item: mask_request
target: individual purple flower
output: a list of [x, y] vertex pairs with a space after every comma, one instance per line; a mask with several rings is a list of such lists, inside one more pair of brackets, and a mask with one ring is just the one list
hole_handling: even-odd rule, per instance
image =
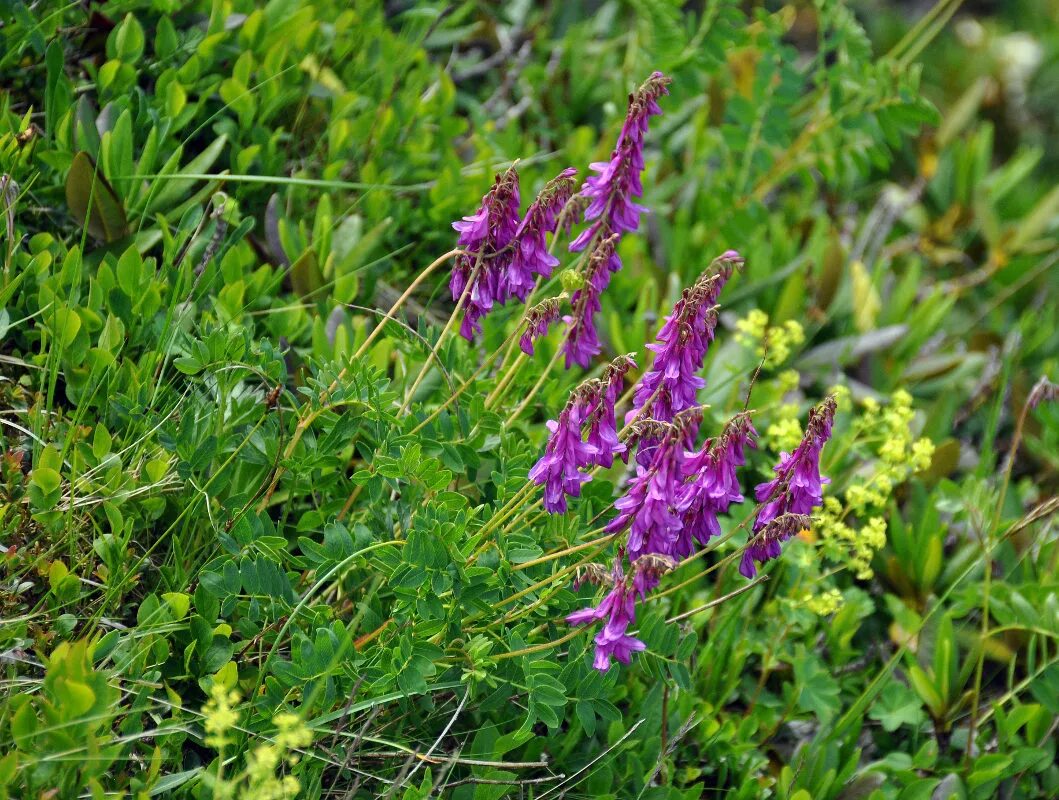
[[751, 537], [742, 555], [739, 570], [741, 574], [750, 579], [756, 576], [756, 562], [762, 564], [781, 555], [781, 544], [803, 530], [807, 530], [811, 524], [811, 516], [802, 514], [786, 513], [772, 519]]
[[506, 291], [524, 303], [532, 291], [536, 276], [550, 277], [553, 269], [560, 261], [547, 251], [546, 234], [555, 233], [561, 211], [573, 193], [575, 169], [567, 167], [545, 186], [530, 206], [515, 233], [516, 240], [511, 258], [507, 266]]
[[721, 534], [718, 516], [727, 512], [731, 504], [744, 502], [737, 475], [737, 469], [745, 463], [745, 446], [755, 447], [754, 438], [757, 434], [747, 412], [731, 418], [719, 436], [706, 442], [699, 451], [685, 454], [684, 469], [685, 480], [678, 503], [683, 525], [677, 549], [677, 557], [685, 558], [693, 553], [695, 541], [705, 546], [711, 537]]
[[560, 216], [559, 227], [564, 236], [569, 236], [574, 226], [580, 223], [583, 219], [584, 212], [589, 203], [589, 199], [580, 193], [576, 193], [570, 198]]
[[557, 297], [547, 299], [529, 309], [526, 316], [525, 328], [519, 340], [519, 345], [523, 352], [530, 356], [534, 355], [534, 343], [546, 334], [551, 323], [559, 318], [561, 299]]
[[[802, 441], [792, 453], [780, 453], [780, 463], [774, 467], [775, 476], [773, 480], [759, 484], [755, 489], [755, 497], [761, 505], [753, 527], [755, 535], [764, 530], [776, 519], [785, 515], [807, 515], [822, 503], [823, 484], [831, 482], [820, 474], [820, 457], [823, 446], [830, 439], [836, 405], [836, 399], [831, 395], [815, 408], [811, 409]], [[794, 534], [783, 536], [785, 529], [772, 533], [765, 545], [748, 546], [747, 553], [752, 551], [752, 559], [761, 564], [779, 554], [779, 543]], [[753, 564], [745, 556], [739, 570], [748, 578], [756, 574]]]
[[1042, 375], [1041, 377], [1033, 387], [1026, 401], [1026, 407], [1030, 409], [1036, 409], [1041, 403], [1059, 401], [1059, 385], [1051, 382], [1046, 376]]
[[718, 319], [715, 305], [721, 291], [731, 276], [734, 268], [744, 262], [736, 251], [729, 250], [713, 261], [692, 286], [684, 291], [658, 333], [656, 342], [646, 346], [656, 354], [651, 367], [642, 377], [635, 391], [632, 408], [626, 418], [627, 422], [646, 412], [655, 419], [667, 421], [683, 410], [698, 405], [697, 393], [706, 383], [697, 373], [702, 369], [707, 350], [713, 339]]
[[613, 464], [614, 455], [622, 455], [627, 462], [627, 446], [618, 440], [615, 409], [619, 394], [624, 386], [625, 375], [635, 364], [632, 354], [617, 357], [607, 368], [602, 379], [605, 389], [601, 390], [599, 400], [590, 419], [587, 441], [597, 449], [594, 463], [605, 468], [610, 468]]
[[567, 509], [567, 496], [579, 497], [582, 484], [591, 480], [591, 476], [580, 469], [593, 463], [596, 454], [594, 446], [582, 441], [582, 427], [592, 407], [591, 403], [580, 391], [575, 390], [557, 421], [549, 419], [547, 426], [551, 432], [544, 455], [529, 472], [528, 477], [539, 485], [545, 485], [543, 505], [548, 513], [565, 513]]
[[615, 250], [618, 235], [601, 238], [590, 255], [584, 277], [584, 285], [575, 292], [571, 300], [574, 313], [564, 319], [568, 326], [563, 348], [566, 368], [574, 364], [587, 368], [594, 357], [600, 353], [602, 348], [599, 342], [594, 320], [595, 314], [601, 310], [600, 298], [610, 282], [611, 275], [621, 269], [621, 261]]
[[612, 573], [613, 587], [598, 606], [572, 613], [565, 619], [571, 626], [606, 621], [595, 637], [595, 654], [593, 665], [597, 670], [604, 671], [610, 669], [611, 657], [624, 664], [630, 663], [632, 653], [645, 650], [646, 646], [642, 641], [628, 634], [628, 629], [635, 619], [636, 590], [628, 585], [621, 566], [621, 554], [615, 559]]
[[615, 501], [614, 506], [619, 513], [604, 529], [614, 534], [629, 525], [627, 547], [630, 558], [634, 561], [647, 552], [677, 558], [677, 547], [683, 523], [678, 506], [684, 480], [683, 457], [687, 426], [697, 425], [701, 418], [701, 409], [691, 409], [681, 413], [672, 423], [649, 422], [640, 424], [659, 429], [650, 433], [655, 442], [649, 467], [639, 467], [625, 495]]
[[510, 297], [507, 282], [508, 267], [515, 249], [510, 247], [520, 224], [519, 211], [520, 200], [518, 174], [513, 167], [502, 173], [498, 173], [493, 186], [483, 198], [481, 206], [475, 214], [453, 223], [453, 228], [459, 232], [458, 243], [463, 252], [456, 258], [449, 284], [452, 298], [457, 301], [467, 292], [460, 334], [470, 341], [481, 330], [480, 319], [489, 313], [495, 303], [503, 304]]
[[608, 571], [603, 565], [593, 562], [591, 562], [577, 568], [572, 582], [572, 586], [575, 591], [585, 584], [600, 586], [614, 586], [614, 581], [612, 572]]
[[664, 94], [668, 94], [667, 86], [672, 80], [659, 72], [655, 72], [630, 96], [626, 118], [609, 161], [592, 163], [590, 168], [598, 174], [587, 178], [580, 192], [591, 201], [585, 211], [585, 220], [598, 220], [583, 232], [570, 246], [570, 251], [582, 251], [599, 231], [618, 234], [638, 228], [640, 214], [647, 210], [631, 199], [643, 195], [641, 175], [644, 168], [643, 149], [649, 118], [662, 113], [657, 101]]
[[633, 577], [633, 586], [642, 601], [646, 599], [647, 594], [658, 586], [663, 575], [675, 569], [678, 565], [677, 561], [665, 555], [651, 554], [645, 554], [635, 560], [632, 565], [634, 570]]

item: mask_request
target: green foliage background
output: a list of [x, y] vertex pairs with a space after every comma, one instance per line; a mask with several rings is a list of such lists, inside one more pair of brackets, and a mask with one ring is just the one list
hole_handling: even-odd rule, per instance
[[[1026, 404], [1039, 377], [1057, 378], [1059, 167], [1059, 5], [1053, 0], [982, 2], [642, 0], [546, 4], [117, 0], [104, 5], [4, 2], [0, 35], [0, 609], [0, 795], [12, 797], [263, 797], [297, 793], [302, 797], [539, 797], [1027, 798], [1059, 795], [1059, 606], [1055, 528], [1059, 403]], [[494, 312], [475, 346], [448, 337], [404, 414], [403, 402], [452, 309], [443, 266], [415, 289], [397, 321], [365, 347], [382, 314], [427, 265], [455, 244], [450, 222], [474, 211], [496, 171], [519, 159], [524, 201], [558, 170], [607, 158], [630, 92], [653, 69], [674, 77], [648, 135], [642, 232], [625, 238], [600, 319], [606, 355], [640, 352], [680, 293], [720, 251], [736, 247], [748, 262], [722, 295], [722, 324], [705, 369], [708, 432], [741, 407], [760, 357], [744, 322], [757, 309], [788, 346], [765, 367], [752, 391], [762, 443], [743, 473], [745, 489], [768, 474], [791, 423], [834, 385], [846, 387], [825, 465], [838, 504], [752, 588], [726, 565], [745, 540], [736, 511], [716, 549], [669, 575], [637, 624], [649, 651], [604, 675], [591, 669], [591, 638], [561, 620], [596, 594], [569, 581], [577, 567], [613, 557], [595, 522], [621, 490], [621, 467], [596, 476], [571, 514], [550, 518], [514, 503], [572, 386], [601, 370], [544, 373], [558, 343], [542, 341], [536, 358], [479, 370], [517, 328], [519, 309]], [[280, 726], [281, 712], [294, 712], [312, 733], [309, 745]], [[930, 466], [912, 465], [912, 437], [935, 443]], [[881, 519], [887, 543], [862, 551], [871, 518]], [[226, 735], [210, 735], [232, 699]]]

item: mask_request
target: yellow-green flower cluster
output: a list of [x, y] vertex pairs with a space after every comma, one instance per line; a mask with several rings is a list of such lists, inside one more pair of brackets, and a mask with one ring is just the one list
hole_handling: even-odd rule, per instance
[[312, 733], [295, 713], [284, 712], [275, 717], [277, 732], [271, 743], [258, 746], [248, 755], [246, 772], [247, 785], [242, 797], [246, 800], [289, 800], [296, 797], [300, 790], [300, 782], [291, 775], [276, 775], [277, 771], [283, 763], [293, 766], [298, 760], [297, 751], [310, 745], [312, 741]]
[[239, 721], [239, 714], [235, 707], [240, 699], [238, 692], [228, 689], [216, 681], [211, 690], [210, 698], [202, 709], [206, 735], [204, 739], [205, 744], [215, 749], [220, 750], [229, 743], [227, 732], [236, 726]]
[[820, 616], [828, 616], [836, 612], [841, 608], [843, 601], [843, 597], [840, 591], [836, 588], [832, 588], [818, 594], [807, 593], [803, 595], [802, 600], [803, 605], [814, 613]]
[[874, 576], [871, 563], [874, 554], [886, 544], [886, 520], [880, 516], [872, 516], [857, 529], [846, 521], [847, 511], [836, 497], [827, 497], [824, 501], [824, 506], [815, 519], [817, 532], [823, 549], [834, 560], [846, 564], [859, 580], [867, 580]]
[[802, 439], [803, 433], [797, 404], [784, 404], [779, 407], [775, 420], [766, 429], [764, 437], [769, 449], [786, 452], [792, 452], [798, 445]]
[[755, 352], [759, 358], [764, 357], [764, 368], [773, 370], [785, 363], [790, 357], [794, 349], [805, 342], [805, 334], [802, 325], [794, 320], [787, 320], [782, 325], [769, 327], [769, 316], [759, 308], [750, 311], [746, 317], [737, 321], [737, 341], [746, 346], [755, 346]]
[[[247, 756], [246, 769], [240, 774], [227, 779], [219, 773], [208, 777], [215, 797], [245, 800], [292, 800], [298, 796], [301, 788], [299, 780], [291, 775], [281, 775], [276, 773], [284, 764], [292, 766], [298, 762], [298, 750], [309, 746], [312, 741], [312, 733], [297, 714], [285, 712], [274, 717], [277, 730], [271, 742], [255, 747]], [[236, 691], [225, 688], [220, 681], [215, 681], [210, 698], [202, 710], [206, 732], [205, 743], [220, 751], [229, 743], [227, 733], [238, 724], [239, 714], [236, 708], [240, 698]]]
[[911, 396], [905, 390], [897, 390], [885, 406], [870, 397], [861, 402], [862, 412], [853, 424], [856, 435], [877, 458], [866, 462], [869, 468], [860, 472], [859, 477], [846, 488], [841, 500], [834, 496], [825, 499], [823, 508], [816, 518], [816, 530], [821, 546], [831, 558], [848, 566], [858, 579], [870, 579], [873, 574], [870, 564], [875, 553], [885, 545], [887, 526], [885, 516], [894, 488], [915, 472], [929, 467], [934, 449], [933, 443], [927, 438], [915, 438], [912, 431], [914, 415]]
[[297, 714], [286, 712], [276, 716], [275, 721], [277, 728], [277, 733], [275, 739], [275, 745], [286, 751], [291, 751], [307, 747], [312, 741], [312, 733]]
[[865, 398], [862, 404], [864, 410], [858, 422], [858, 427], [870, 436], [883, 439], [877, 454], [888, 464], [901, 469], [903, 479], [911, 472], [929, 468], [934, 449], [933, 443], [927, 438], [914, 439], [911, 428], [914, 413], [911, 396], [906, 390], [898, 390], [893, 393], [890, 403], [883, 407], [873, 398]]
[[787, 369], [776, 375], [775, 382], [781, 396], [793, 391], [798, 388], [800, 381], [800, 375], [798, 371], [794, 369]]

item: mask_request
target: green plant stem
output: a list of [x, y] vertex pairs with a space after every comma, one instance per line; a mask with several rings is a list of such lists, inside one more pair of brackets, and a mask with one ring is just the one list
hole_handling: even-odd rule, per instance
[[489, 355], [467, 380], [462, 383], [451, 396], [413, 429], [410, 434], [415, 434], [432, 421], [444, 410], [450, 406], [476, 379], [495, 359], [509, 342], [514, 340], [521, 328], [516, 328], [508, 337], [493, 353]]
[[504, 423], [505, 427], [511, 426], [533, 399], [539, 391], [552, 370], [558, 361], [562, 354], [562, 350], [560, 346], [556, 351], [544, 370], [530, 391]]
[[386, 313], [384, 319], [372, 331], [354, 354], [354, 359], [362, 357], [367, 350], [384, 329], [387, 321], [393, 320], [395, 314], [424, 280], [439, 266], [450, 259], [463, 254], [462, 250], [455, 248], [437, 258], [421, 271], [394, 303]]
[[[519, 571], [551, 561], [572, 554], [599, 544], [605, 544], [615, 538], [618, 534], [612, 534], [571, 546], [567, 547], [560, 550], [514, 566], [511, 571]], [[589, 533], [589, 535], [599, 532], [603, 530], [603, 527]]]
[[983, 561], [984, 565], [981, 639], [976, 660], [970, 719], [968, 729], [968, 743], [965, 753], [965, 763], [970, 758], [978, 722], [978, 711], [984, 667], [985, 643], [989, 636], [989, 628], [991, 597], [992, 559], [993, 540], [999, 524], [1009, 485], [1015, 456], [1021, 441], [1028, 410], [1028, 403], [1023, 405], [1005, 458], [1005, 465], [995, 509], [988, 527], [985, 532], [986, 538], [983, 544]]
[[585, 632], [587, 628], [583, 626], [575, 628], [569, 633], [556, 640], [531, 646], [518, 650], [500, 654], [492, 657], [493, 660], [502, 660], [544, 651], [551, 649], [572, 639]]
[[488, 546], [490, 542], [488, 535], [493, 530], [513, 513], [517, 510], [518, 505], [536, 488], [536, 483], [528, 482], [522, 488], [517, 491], [507, 503], [480, 529], [479, 534], [483, 537], [483, 541], [475, 552], [468, 557], [467, 564], [473, 563]]
[[405, 414], [417, 389], [427, 373], [430, 367], [437, 359], [437, 354], [448, 335], [454, 326], [470, 295], [472, 287], [477, 279], [483, 266], [483, 255], [479, 253], [466, 285], [453, 311], [432, 348], [411, 387], [407, 392], [404, 400], [397, 415]]
[[505, 371], [502, 364], [500, 371], [504, 375], [485, 399], [484, 404], [486, 409], [492, 409], [499, 398], [519, 372], [522, 366], [528, 359], [525, 353], [520, 352], [511, 367]]

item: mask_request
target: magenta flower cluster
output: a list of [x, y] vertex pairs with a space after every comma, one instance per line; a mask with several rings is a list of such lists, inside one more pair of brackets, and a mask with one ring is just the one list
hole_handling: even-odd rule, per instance
[[644, 642], [630, 635], [627, 630], [635, 618], [636, 588], [629, 586], [625, 579], [620, 556], [615, 559], [609, 582], [612, 588], [597, 607], [584, 609], [569, 615], [566, 621], [573, 626], [605, 621], [593, 640], [596, 646], [593, 666], [600, 671], [609, 670], [611, 657], [624, 664], [630, 663], [631, 653], [646, 650]]
[[532, 290], [537, 276], [549, 277], [558, 260], [547, 251], [546, 234], [555, 233], [561, 211], [573, 193], [575, 169], [567, 168], [546, 185], [521, 220], [519, 215], [520, 201], [518, 172], [512, 167], [496, 176], [495, 182], [475, 214], [452, 224], [459, 233], [458, 242], [462, 252], [456, 259], [451, 275], [449, 286], [453, 300], [464, 303], [460, 334], [470, 341], [482, 330], [480, 321], [496, 305], [502, 305], [512, 298], [525, 302]]
[[490, 312], [495, 303], [504, 304], [508, 294], [505, 278], [513, 250], [510, 246], [518, 229], [520, 197], [517, 171], [513, 168], [497, 175], [494, 185], [483, 198], [481, 206], [475, 214], [453, 224], [453, 228], [459, 232], [458, 243], [464, 252], [456, 259], [449, 285], [453, 299], [459, 301], [466, 294], [460, 332], [468, 341], [481, 331], [480, 319]]
[[601, 296], [609, 284], [611, 275], [620, 270], [622, 265], [616, 250], [619, 237], [615, 234], [599, 241], [589, 256], [583, 278], [584, 286], [575, 292], [571, 300], [574, 313], [565, 317], [568, 327], [563, 347], [566, 368], [574, 364], [587, 368], [602, 349], [594, 322], [595, 314], [601, 310]]
[[[635, 468], [605, 530], [614, 535], [628, 532], [610, 571], [600, 566], [591, 573], [609, 588], [599, 605], [568, 615], [570, 625], [602, 624], [595, 636], [595, 668], [607, 670], [613, 659], [625, 664], [646, 645], [632, 634], [638, 600], [643, 601], [666, 573], [722, 532], [719, 518], [744, 499], [737, 473], [758, 436], [747, 410], [729, 419], [719, 435], [696, 447], [703, 414], [697, 395], [706, 383], [700, 374], [718, 325], [718, 298], [743, 258], [730, 249], [714, 260], [693, 285], [685, 290], [648, 348], [655, 355], [650, 367], [637, 382], [623, 432], [617, 429], [616, 412], [628, 372], [636, 366], [631, 356], [621, 356], [607, 366], [601, 376], [578, 385], [556, 420], [549, 420], [546, 450], [529, 472], [529, 479], [543, 487], [543, 508], [551, 514], [567, 512], [569, 498], [578, 498], [593, 468], [612, 468], [616, 456], [627, 462], [635, 449]], [[460, 332], [468, 340], [481, 331], [481, 318], [512, 299], [527, 303], [539, 278], [549, 278], [560, 261], [549, 252], [547, 235], [569, 231], [581, 216], [590, 224], [570, 244], [569, 251], [582, 254], [580, 281], [571, 298], [561, 352], [567, 366], [589, 367], [602, 350], [595, 322], [603, 294], [622, 265], [617, 249], [622, 235], [638, 229], [644, 208], [635, 201], [643, 195], [644, 146], [650, 118], [662, 113], [658, 100], [668, 92], [669, 78], [656, 71], [629, 98], [627, 114], [609, 161], [590, 164], [593, 173], [574, 194], [574, 170], [568, 167], [547, 184], [520, 219], [519, 177], [513, 167], [499, 174], [476, 214], [454, 224], [461, 250], [450, 278], [451, 295], [464, 309]], [[749, 579], [759, 565], [779, 555], [782, 543], [811, 522], [808, 514], [822, 503], [821, 451], [831, 434], [836, 402], [831, 397], [810, 412], [805, 437], [792, 454], [783, 453], [772, 480], [756, 486], [757, 514], [739, 569]], [[564, 295], [530, 307], [522, 318], [519, 348], [529, 356], [559, 317]]]
[[[662, 113], [657, 99], [668, 92], [669, 78], [656, 71], [630, 96], [626, 117], [609, 161], [590, 164], [594, 172], [574, 195], [574, 168], [565, 169], [545, 187], [520, 219], [519, 176], [513, 167], [498, 175], [476, 213], [454, 223], [460, 249], [451, 273], [449, 287], [453, 299], [463, 306], [460, 334], [470, 341], [481, 331], [481, 320], [495, 307], [513, 299], [526, 303], [539, 277], [548, 278], [560, 261], [548, 251], [547, 237], [561, 227], [566, 233], [582, 214], [591, 223], [570, 245], [570, 252], [588, 251], [581, 274], [583, 284], [571, 297], [572, 313], [563, 318], [567, 325], [563, 346], [566, 368], [576, 364], [586, 369], [602, 349], [594, 319], [600, 310], [602, 294], [622, 265], [616, 249], [621, 234], [638, 229], [641, 214], [647, 210], [634, 200], [642, 196], [643, 149], [649, 118]], [[533, 355], [534, 342], [546, 333], [552, 319], [539, 316], [527, 322], [519, 343], [524, 352]]]
[[587, 178], [579, 194], [589, 200], [584, 213], [585, 220], [595, 220], [569, 245], [572, 252], [590, 251], [584, 287], [572, 297], [573, 310], [563, 347], [567, 369], [574, 364], [586, 368], [601, 350], [594, 318], [601, 307], [600, 298], [609, 284], [612, 275], [621, 269], [621, 261], [615, 250], [621, 234], [638, 229], [640, 216], [646, 209], [634, 201], [643, 194], [642, 180], [644, 140], [650, 116], [662, 114], [657, 100], [667, 92], [671, 79], [659, 72], [654, 72], [638, 90], [630, 95], [626, 118], [609, 161], [592, 163], [589, 167], [598, 174]]
[[519, 340], [520, 349], [529, 356], [534, 355], [534, 346], [536, 341], [546, 335], [551, 324], [559, 318], [560, 312], [560, 298], [548, 298], [527, 311], [524, 330]]
[[655, 441], [653, 459], [648, 467], [639, 467], [625, 494], [614, 503], [619, 514], [605, 527], [608, 532], [617, 533], [629, 528], [624, 553], [631, 565], [633, 592], [617, 577], [619, 567], [615, 566], [615, 587], [599, 607], [567, 616], [570, 625], [605, 619], [606, 614], [620, 613], [619, 618], [610, 618], [595, 640], [596, 652], [594, 664], [598, 669], [608, 669], [612, 657], [627, 664], [627, 640], [614, 638], [613, 632], [620, 629], [623, 635], [635, 617], [635, 595], [642, 599], [660, 583], [662, 574], [693, 553], [696, 542], [703, 544], [721, 531], [716, 516], [726, 512], [731, 504], [744, 501], [735, 471], [745, 462], [744, 447], [753, 446], [756, 433], [747, 413], [738, 415], [728, 422], [719, 437], [705, 442], [699, 451], [689, 452], [683, 449], [688, 427], [697, 427], [701, 419], [701, 408], [692, 408], [678, 413], [672, 422], [651, 421], [639, 424]]
[[[573, 391], [558, 420], [549, 420], [547, 424], [550, 434], [544, 454], [529, 472], [529, 479], [544, 487], [543, 507], [550, 513], [566, 513], [568, 497], [580, 497], [580, 486], [592, 477], [583, 470], [596, 465], [612, 465], [614, 455], [624, 453], [625, 449], [618, 439], [615, 423], [615, 404], [626, 374], [635, 364], [631, 356], [620, 356], [608, 367], [602, 379], [592, 379], [582, 384]], [[586, 438], [584, 429], [586, 422], [590, 425]]]
[[638, 229], [640, 214], [647, 210], [632, 199], [643, 195], [641, 174], [644, 168], [643, 152], [649, 117], [662, 114], [657, 100], [668, 92], [669, 78], [656, 70], [638, 90], [630, 95], [626, 118], [609, 161], [592, 163], [590, 167], [597, 175], [588, 177], [580, 192], [590, 200], [585, 212], [585, 220], [597, 220], [570, 244], [570, 251], [577, 252], [585, 249], [591, 240], [602, 231], [619, 234]]
[[744, 552], [739, 571], [749, 579], [756, 575], [755, 562], [761, 564], [779, 556], [782, 542], [790, 538], [798, 530], [791, 530], [789, 525], [778, 529], [772, 523], [787, 515], [809, 515], [812, 510], [822, 504], [823, 485], [830, 481], [820, 473], [820, 458], [823, 446], [830, 439], [836, 406], [835, 397], [828, 397], [818, 406], [811, 410], [802, 441], [792, 453], [781, 453], [780, 462], [774, 468], [775, 476], [773, 480], [759, 484], [755, 489], [755, 497], [761, 505], [753, 527], [754, 535]]
[[[627, 632], [635, 617], [637, 595], [642, 599], [657, 586], [665, 571], [693, 555], [697, 546], [704, 546], [721, 533], [719, 517], [744, 500], [737, 472], [746, 462], [746, 447], [754, 447], [757, 434], [748, 411], [732, 417], [717, 437], [708, 440], [698, 449], [687, 449], [695, 440], [702, 418], [702, 409], [696, 405], [673, 412], [671, 420], [634, 418], [628, 426], [625, 448], [637, 445], [637, 468], [623, 495], [613, 503], [617, 513], [604, 529], [613, 535], [628, 530], [621, 556], [628, 559], [631, 580], [615, 577], [614, 587], [600, 606], [568, 616], [570, 624], [607, 620], [595, 640], [595, 667], [607, 670], [613, 657], [625, 664], [639, 642]], [[756, 487], [755, 498], [761, 503], [752, 535], [743, 553], [739, 571], [749, 578], [756, 574], [755, 565], [779, 556], [781, 544], [810, 523], [809, 513], [822, 503], [822, 486], [828, 479], [820, 475], [819, 462], [823, 446], [830, 437], [835, 409], [835, 399], [831, 396], [810, 412], [804, 439], [792, 454], [782, 453], [775, 479]], [[722, 269], [703, 278], [684, 296], [662, 330], [676, 340], [704, 348], [710, 343], [702, 331], [716, 321], [696, 310], [708, 302], [715, 318], [716, 285], [730, 276], [731, 252], [722, 257]], [[651, 394], [656, 397], [666, 390], [666, 370], [661, 368]], [[646, 400], [637, 415], [654, 411], [653, 400]], [[701, 366], [704, 350], [692, 360]], [[670, 412], [672, 403], [661, 406]], [[684, 377], [697, 377], [692, 370]]]
[[720, 535], [719, 515], [725, 514], [732, 504], [742, 503], [744, 499], [737, 476], [737, 469], [745, 464], [745, 447], [755, 447], [756, 431], [747, 412], [731, 418], [719, 436], [706, 442], [700, 450], [685, 455], [683, 470], [685, 481], [677, 504], [682, 516], [682, 525], [676, 548], [677, 557], [686, 558], [694, 552], [694, 542], [705, 546], [711, 537]]
[[[716, 304], [721, 292], [736, 267], [742, 266], [744, 259], [735, 251], [730, 249], [713, 261], [692, 287], [685, 289], [658, 333], [656, 342], [646, 346], [656, 354], [651, 367], [643, 376], [635, 389], [632, 408], [625, 417], [627, 423], [644, 417], [669, 422], [680, 412], [697, 406], [697, 391], [705, 386], [705, 380], [699, 375], [709, 346], [713, 340], [718, 319]], [[643, 467], [649, 466], [656, 442], [650, 439], [641, 441], [637, 456], [638, 463]], [[688, 426], [685, 444], [690, 449], [698, 433], [697, 426]]]
[[699, 375], [709, 346], [713, 340], [718, 319], [715, 306], [722, 290], [736, 267], [743, 263], [742, 257], [735, 250], [729, 250], [716, 259], [691, 288], [685, 289], [670, 315], [666, 317], [654, 343], [646, 345], [655, 355], [651, 368], [643, 375], [635, 391], [632, 409], [627, 416], [627, 422], [646, 411], [653, 419], [669, 421], [679, 412], [697, 405], [697, 393], [706, 383]]

